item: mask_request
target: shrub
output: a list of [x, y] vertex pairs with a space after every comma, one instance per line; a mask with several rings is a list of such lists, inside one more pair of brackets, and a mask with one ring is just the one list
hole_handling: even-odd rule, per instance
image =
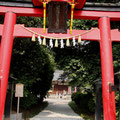
[[26, 97], [21, 98], [21, 102], [20, 105], [23, 109], [27, 109], [30, 108], [33, 104], [37, 104], [37, 99], [35, 95], [31, 94], [30, 94]]
[[72, 95], [72, 101], [74, 101], [77, 105], [79, 108], [83, 109], [87, 109], [91, 112], [93, 112], [95, 109], [95, 104], [93, 99], [93, 95], [92, 97], [91, 93], [87, 93], [85, 94], [78, 92], [74, 93]]

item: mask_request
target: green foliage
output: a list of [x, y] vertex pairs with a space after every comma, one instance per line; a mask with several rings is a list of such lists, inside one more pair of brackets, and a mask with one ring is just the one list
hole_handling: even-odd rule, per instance
[[[100, 61], [101, 63], [100, 56], [100, 45], [99, 43], [94, 41], [92, 42], [85, 41], [80, 45], [76, 45], [75, 47], [71, 47], [62, 49], [56, 48], [54, 50], [56, 54], [56, 60], [58, 64], [58, 68], [63, 69], [64, 69], [64, 76], [67, 76], [69, 81], [69, 84], [74, 87], [77, 86], [78, 90], [83, 93], [87, 93], [85, 92], [88, 91], [92, 93], [93, 96], [95, 93], [94, 89], [95, 80], [100, 79], [101, 79], [101, 66]], [[91, 28], [92, 27], [97, 27], [98, 25], [99, 24], [95, 21], [83, 20], [74, 20], [73, 27], [75, 29], [85, 29], [87, 30]], [[120, 59], [119, 55], [120, 51], [120, 43], [116, 43], [114, 42], [112, 43], [113, 47], [113, 58], [114, 72], [116, 72], [120, 71]], [[111, 27], [112, 29], [116, 29], [116, 28], [120, 29], [119, 22], [111, 22]], [[93, 108], [94, 104], [92, 104], [94, 100], [94, 98], [89, 101], [89, 107], [92, 108]], [[68, 20], [68, 27], [70, 25]], [[117, 79], [115, 75], [115, 79], [117, 82]], [[118, 105], [118, 101], [116, 101], [117, 106]], [[103, 2], [99, 0], [98, 2]], [[90, 110], [93, 111], [95, 110]]]
[[45, 102], [40, 103], [32, 105], [29, 109], [25, 110], [27, 109], [22, 110], [23, 112], [23, 118], [26, 120], [28, 120], [28, 118], [31, 118], [38, 114], [43, 110], [44, 110], [44, 107], [45, 109], [48, 105], [48, 102], [45, 101]]
[[71, 98], [73, 99], [71, 100], [75, 102], [77, 106], [79, 106], [80, 109], [86, 110], [86, 109], [91, 112], [94, 112], [95, 110], [95, 105], [92, 94], [87, 92], [88, 93], [84, 93], [76, 92], [77, 93], [73, 93]]
[[80, 89], [87, 89], [93, 92], [93, 86], [95, 82], [93, 82], [101, 76], [100, 59], [100, 53], [99, 43], [97, 42], [85, 42], [81, 45], [79, 45], [75, 47], [66, 48], [60, 51], [59, 49], [55, 49], [56, 54], [57, 53], [56, 57], [56, 61], [58, 61], [59, 66], [62, 68], [64, 68], [64, 75], [68, 76], [69, 84], [74, 87], [77, 86], [79, 90]]
[[43, 25], [43, 18], [37, 17], [28, 17], [22, 16], [24, 17], [18, 16], [17, 19], [17, 24], [23, 24], [28, 27], [42, 27]]
[[[30, 38], [15, 38], [14, 42], [13, 49], [11, 64], [10, 74], [16, 78], [17, 78], [16, 83], [23, 83], [24, 85], [24, 98], [21, 99], [21, 106], [25, 108], [25, 109], [29, 108], [32, 104], [37, 104], [37, 102], [42, 102], [51, 86], [54, 70], [55, 64], [53, 54], [53, 52], [46, 47], [41, 45], [40, 46], [38, 41], [34, 42], [32, 42]], [[17, 24], [25, 24], [25, 26], [34, 27], [41, 27], [42, 25], [42, 19], [37, 17], [17, 17]]]
[[26, 109], [30, 108], [33, 104], [37, 104], [37, 98], [34, 94], [30, 93], [29, 93], [27, 97], [25, 97], [21, 98], [21, 103], [20, 104], [22, 108]]
[[14, 46], [13, 50], [11, 66], [11, 74], [17, 78], [16, 83], [23, 83], [25, 87], [24, 88], [24, 94], [25, 98], [23, 98], [21, 103], [25, 108], [29, 107], [33, 104], [37, 103], [38, 98], [37, 95], [40, 95], [40, 101], [42, 102], [43, 99], [47, 93], [48, 90], [50, 89], [52, 81], [54, 70], [54, 60], [53, 56], [52, 51], [43, 46], [40, 46], [38, 42], [31, 42], [31, 40], [29, 39], [16, 39], [14, 42]]
[[79, 116], [86, 120], [94, 120], [94, 115], [89, 113], [87, 109], [80, 109], [76, 104], [74, 101], [70, 101], [72, 102], [69, 102], [69, 106], [73, 109], [73, 111], [79, 115], [81, 115]]
[[118, 90], [115, 94], [116, 106], [116, 116], [118, 120], [119, 118], [119, 103], [120, 105], [119, 100], [119, 92]]
[[91, 113], [92, 111], [94, 114], [95, 110], [95, 100], [93, 96], [89, 99], [88, 103], [88, 107]]
[[[98, 26], [98, 22], [97, 21], [89, 20], [82, 20], [74, 19], [73, 22], [73, 29], [75, 29], [88, 30], [92, 28], [90, 27], [97, 27]], [[68, 28], [69, 30], [70, 24], [70, 20], [67, 21]]]
[[117, 72], [120, 70], [119, 67], [120, 69], [120, 59], [119, 55], [120, 49], [120, 43], [113, 43], [113, 59], [114, 71]]
[[[29, 100], [30, 102], [30, 104], [28, 106], [36, 101], [32, 95], [33, 93], [34, 95], [35, 96], [39, 95], [41, 96], [40, 99], [42, 100], [45, 96], [48, 90], [50, 89], [53, 76], [54, 68], [54, 59], [51, 51], [45, 47], [38, 44], [38, 42], [34, 42], [34, 43], [29, 40], [31, 39], [25, 39], [19, 40], [21, 39], [17, 39], [14, 41], [13, 56], [12, 54], [11, 70], [11, 74], [17, 78], [16, 82], [19, 82], [24, 84], [25, 88], [24, 96], [27, 97], [27, 98], [24, 99], [26, 102], [28, 97], [28, 102]], [[29, 99], [30, 97], [34, 99], [32, 100]]]

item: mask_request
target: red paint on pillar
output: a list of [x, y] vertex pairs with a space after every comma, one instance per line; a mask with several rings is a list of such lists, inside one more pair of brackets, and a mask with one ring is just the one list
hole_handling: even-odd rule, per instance
[[103, 106], [104, 116], [104, 120], [116, 120], [116, 116], [115, 103], [115, 94], [114, 92], [110, 92], [109, 83], [113, 83], [114, 85], [114, 81], [113, 66], [112, 49], [111, 33], [110, 30], [110, 18], [106, 17], [103, 17], [99, 19], [100, 36], [101, 37], [100, 44], [101, 60], [102, 79], [102, 83], [103, 97]]
[[3, 115], [4, 111], [5, 102], [6, 96], [7, 88], [9, 73], [10, 64], [12, 51], [13, 43], [13, 38], [14, 26], [16, 22], [16, 14], [12, 12], [7, 12], [5, 15], [4, 26], [2, 35], [0, 53], [0, 72], [1, 86], [0, 107], [0, 120], [2, 120]]

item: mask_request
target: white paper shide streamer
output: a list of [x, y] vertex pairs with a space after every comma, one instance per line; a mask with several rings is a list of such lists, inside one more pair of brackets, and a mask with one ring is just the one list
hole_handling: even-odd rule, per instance
[[49, 44], [52, 49], [53, 47], [53, 41], [51, 37]]
[[[49, 45], [51, 48], [56, 47], [58, 47], [58, 39], [55, 40], [55, 46], [52, 38], [49, 39], [49, 40]], [[39, 36], [38, 34], [38, 41], [40, 45], [46, 45], [46, 38], [44, 37], [42, 41], [40, 34]], [[63, 39], [60, 39], [60, 48], [64, 48], [64, 44], [65, 46], [64, 41]], [[75, 46], [77, 45], [77, 43], [75, 39], [75, 37], [71, 38], [74, 39], [72, 41], [72, 45]], [[66, 39], [66, 46], [69, 47], [70, 45], [69, 39], [70, 38]], [[79, 36], [78, 39], [78, 43], [81, 43], [81, 36]], [[35, 36], [34, 34], [33, 36]]]
[[[81, 43], [82, 39], [81, 36], [88, 33], [89, 32], [90, 32], [96, 28], [92, 28], [91, 30], [88, 30], [83, 33], [73, 36], [62, 38], [64, 37], [60, 38], [61, 37], [57, 38], [53, 37], [52, 38], [48, 36], [45, 36], [41, 34], [37, 33], [34, 31], [28, 28], [23, 26], [24, 25], [19, 25], [22, 27], [33, 34], [32, 37], [32, 41], [35, 42], [36, 40], [35, 41], [36, 37], [37, 36], [38, 36], [38, 40], [40, 45], [47, 45], [48, 47], [46, 40], [48, 40], [49, 38], [50, 42], [49, 40], [49, 45], [52, 49], [54, 45], [54, 47], [59, 47], [59, 43], [58, 45], [59, 41], [57, 40], [60, 40], [60, 48], [64, 48], [66, 44], [67, 47], [69, 47], [72, 45], [70, 44], [71, 42], [68, 40], [73, 39], [73, 44], [72, 44], [73, 46], [77, 46], [76, 45]], [[78, 38], [77, 43], [75, 39], [75, 38]], [[55, 46], [53, 40], [55, 39]], [[66, 40], [65, 44], [64, 41], [62, 40]], [[41, 38], [42, 36], [43, 40]]]
[[73, 46], [77, 45], [76, 44], [75, 37], [73, 37]]
[[38, 36], [38, 40], [40, 45], [42, 44], [42, 40], [40, 36]]
[[60, 48], [64, 48], [64, 43], [62, 38], [60, 41]]

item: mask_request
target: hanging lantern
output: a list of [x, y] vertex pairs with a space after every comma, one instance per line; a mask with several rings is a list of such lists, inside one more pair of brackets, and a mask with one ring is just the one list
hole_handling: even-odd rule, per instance
[[42, 44], [42, 40], [40, 36], [38, 36], [38, 40], [40, 45]]
[[46, 38], [44, 36], [42, 45], [46, 45]]
[[55, 47], [58, 47], [58, 39], [56, 39], [55, 43]]
[[67, 47], [71, 46], [70, 45], [69, 39], [68, 37], [66, 44]]
[[81, 36], [79, 34], [78, 40], [78, 44], [82, 43], [81, 42]]
[[35, 39], [35, 34], [33, 34], [32, 39], [33, 42], [37, 41]]

